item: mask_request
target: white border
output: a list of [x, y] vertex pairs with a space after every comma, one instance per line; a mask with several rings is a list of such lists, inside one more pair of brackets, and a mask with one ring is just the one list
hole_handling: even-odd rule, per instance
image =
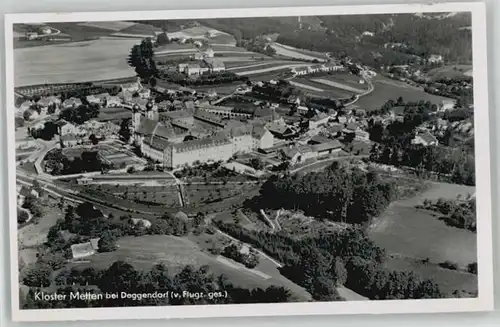
[[[9, 195], [11, 279], [12, 319], [16, 321], [52, 321], [130, 319], [187, 318], [270, 316], [409, 313], [420, 313], [490, 311], [494, 309], [493, 298], [493, 281], [491, 213], [490, 150], [487, 65], [486, 10], [484, 2], [459, 2], [455, 3], [371, 5], [259, 8], [187, 10], [118, 12], [42, 13], [30, 14], [5, 14], [6, 82], [7, 133], [8, 139], [7, 146]], [[475, 104], [475, 139], [477, 216], [478, 282], [479, 297], [471, 299], [390, 300], [374, 301], [290, 303], [270, 304], [253, 304], [143, 307], [112, 308], [19, 310], [17, 229], [16, 194], [15, 132], [13, 105], [14, 95], [13, 24], [27, 22], [49, 22], [176, 19], [291, 16], [324, 15], [377, 14], [426, 12], [456, 12], [467, 11], [472, 13], [474, 98]]]

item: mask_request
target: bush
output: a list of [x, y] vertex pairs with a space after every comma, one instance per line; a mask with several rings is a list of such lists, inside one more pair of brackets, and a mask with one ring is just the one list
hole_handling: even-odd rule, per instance
[[439, 263], [439, 266], [445, 269], [456, 270], [458, 269], [458, 264], [450, 261], [444, 261], [446, 262]]
[[468, 263], [467, 268], [468, 272], [473, 274], [477, 274], [478, 270], [477, 269], [477, 262], [474, 262], [469, 264]]

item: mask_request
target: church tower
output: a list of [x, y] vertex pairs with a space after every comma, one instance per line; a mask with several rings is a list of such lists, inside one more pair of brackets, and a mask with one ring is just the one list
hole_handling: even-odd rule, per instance
[[141, 114], [139, 106], [136, 104], [135, 103], [132, 107], [132, 131], [135, 132], [139, 126], [141, 118]]
[[146, 117], [149, 119], [153, 120], [158, 121], [159, 117], [158, 112], [158, 107], [155, 103], [154, 99], [151, 99], [146, 105]]

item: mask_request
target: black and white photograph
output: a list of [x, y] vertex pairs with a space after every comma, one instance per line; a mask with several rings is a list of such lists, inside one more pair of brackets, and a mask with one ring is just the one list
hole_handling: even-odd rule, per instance
[[10, 222], [13, 316], [20, 321], [83, 319], [256, 316], [274, 315], [484, 311], [492, 309], [492, 282], [488, 94], [484, 8], [481, 2], [414, 6], [401, 5], [124, 12], [7, 15], [7, 96]]

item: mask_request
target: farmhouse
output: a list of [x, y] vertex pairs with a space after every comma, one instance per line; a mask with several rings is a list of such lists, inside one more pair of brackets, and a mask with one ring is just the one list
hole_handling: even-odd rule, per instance
[[282, 121], [273, 121], [267, 125], [267, 129], [275, 136], [279, 138], [283, 139], [291, 137], [296, 134], [295, 133], [295, 132], [292, 128]]
[[101, 102], [100, 98], [99, 98], [94, 95], [88, 95], [86, 98], [87, 102], [91, 104], [99, 104]]
[[77, 127], [74, 125], [68, 122], [64, 121], [60, 121], [58, 124], [59, 126], [59, 134], [61, 135], [72, 134], [76, 134], [77, 132]]

